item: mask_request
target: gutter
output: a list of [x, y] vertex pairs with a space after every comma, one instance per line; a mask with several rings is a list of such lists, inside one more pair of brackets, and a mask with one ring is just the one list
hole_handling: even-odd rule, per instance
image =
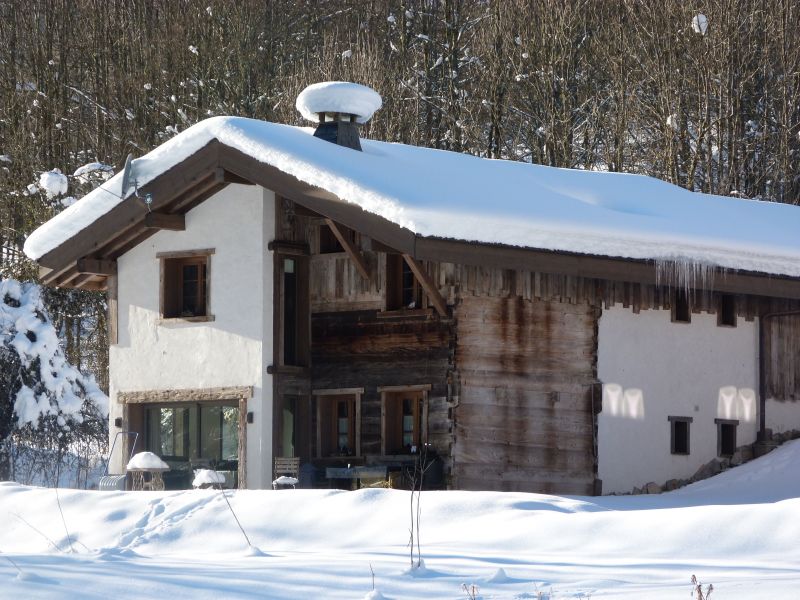
[[759, 401], [760, 405], [759, 426], [759, 431], [757, 437], [757, 441], [762, 443], [767, 441], [766, 417], [765, 413], [766, 403], [766, 370], [765, 347], [765, 325], [767, 321], [776, 318], [800, 315], [800, 310], [767, 313], [759, 316]]

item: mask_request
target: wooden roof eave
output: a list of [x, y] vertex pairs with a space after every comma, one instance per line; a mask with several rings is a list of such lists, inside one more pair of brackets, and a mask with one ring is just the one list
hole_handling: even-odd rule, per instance
[[[335, 194], [307, 183], [234, 148], [213, 140], [205, 146], [140, 189], [140, 194], [153, 194], [152, 211], [168, 214], [184, 214], [231, 182], [257, 184], [295, 202], [300, 206], [368, 236], [383, 246], [416, 259], [523, 270], [654, 285], [657, 280], [655, 261], [617, 258], [491, 244], [422, 236], [339, 198]], [[39, 259], [39, 264], [50, 271], [44, 275], [43, 282], [53, 285], [104, 289], [104, 275], [81, 272], [77, 266], [80, 259], [114, 260], [158, 230], [146, 228], [144, 220], [149, 208], [139, 199], [131, 195], [85, 229]], [[800, 299], [800, 279], [748, 272], [719, 269], [713, 280], [713, 289], [722, 292]]]
[[[652, 260], [616, 258], [565, 252], [471, 242], [449, 239], [418, 236], [415, 245], [417, 259], [468, 264], [476, 266], [497, 267], [615, 281], [654, 285], [658, 281], [656, 263]], [[721, 269], [715, 269], [709, 285], [714, 291], [737, 294], [746, 294], [796, 299], [800, 299], [800, 278], [744, 271]]]
[[358, 205], [344, 201], [331, 192], [304, 182], [270, 165], [260, 162], [251, 156], [231, 147], [220, 145], [220, 165], [225, 171], [259, 185], [295, 202], [305, 208], [352, 229], [361, 232], [402, 253], [414, 254], [415, 236], [413, 232], [375, 214], [364, 210]]
[[139, 196], [151, 194], [153, 201], [150, 208], [139, 198], [132, 194], [77, 234], [39, 258], [40, 274], [43, 283], [60, 287], [80, 287], [84, 289], [105, 289], [106, 274], [90, 274], [79, 269], [79, 261], [87, 259], [108, 260], [115, 261], [117, 257], [155, 233], [160, 229], [146, 225], [146, 216], [152, 212], [167, 214], [183, 214], [227, 185], [224, 175], [218, 165], [219, 141], [213, 140], [190, 157], [160, 175], [139, 189]]

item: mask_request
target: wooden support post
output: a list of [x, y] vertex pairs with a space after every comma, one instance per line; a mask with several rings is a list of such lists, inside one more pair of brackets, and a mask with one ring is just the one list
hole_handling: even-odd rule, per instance
[[109, 344], [118, 344], [118, 288], [116, 275], [112, 275], [107, 278], [107, 335]]
[[326, 218], [325, 222], [328, 226], [345, 251], [353, 261], [361, 276], [366, 280], [370, 280], [369, 270], [363, 256], [359, 250], [343, 232], [340, 226], [332, 219]]
[[171, 214], [155, 212], [150, 212], [145, 215], [144, 224], [146, 228], [155, 229], [159, 229], [177, 231], [185, 231], [185, 215], [181, 214]]
[[446, 303], [431, 279], [420, 263], [414, 259], [410, 254], [403, 254], [403, 257], [414, 275], [436, 309], [440, 316], [447, 316], [447, 308]]

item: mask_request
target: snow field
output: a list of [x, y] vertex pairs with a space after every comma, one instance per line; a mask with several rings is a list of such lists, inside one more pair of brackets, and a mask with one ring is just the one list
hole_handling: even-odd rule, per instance
[[0, 483], [0, 512], [5, 522], [0, 532], [0, 597], [51, 598], [103, 598], [112, 594], [122, 599], [161, 596], [204, 598], [365, 598], [372, 591], [370, 564], [375, 573], [376, 591], [386, 598], [465, 598], [462, 584], [476, 584], [480, 598], [515, 599], [536, 598], [537, 591], [553, 592], [552, 598], [678, 598], [688, 593], [691, 574], [715, 586], [715, 598], [795, 598], [800, 579], [800, 483], [796, 465], [800, 463], [800, 440], [785, 445], [768, 456], [675, 492], [654, 496], [568, 497], [515, 493], [473, 492], [422, 492], [421, 545], [426, 569], [409, 572], [408, 535], [409, 493], [375, 488], [349, 492], [335, 490], [227, 491], [231, 505], [256, 549], [249, 548], [220, 491], [126, 492], [58, 491], [69, 537], [57, 509], [55, 490]]

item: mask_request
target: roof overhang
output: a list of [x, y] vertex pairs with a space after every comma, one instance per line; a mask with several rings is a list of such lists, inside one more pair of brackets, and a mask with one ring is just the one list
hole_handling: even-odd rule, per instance
[[[152, 195], [153, 201], [149, 208], [137, 195], [131, 195], [83, 230], [39, 258], [42, 281], [47, 285], [95, 290], [106, 290], [108, 278], [116, 274], [116, 259], [161, 229], [180, 229], [181, 216], [232, 182], [259, 185], [295, 202], [306, 209], [364, 234], [384, 246], [417, 259], [542, 272], [644, 284], [657, 283], [657, 266], [654, 261], [607, 257], [421, 236], [388, 220], [341, 199], [329, 191], [304, 182], [237, 149], [213, 140], [196, 152], [140, 188], [139, 196]], [[800, 279], [718, 268], [709, 282], [715, 291], [800, 299]]]

